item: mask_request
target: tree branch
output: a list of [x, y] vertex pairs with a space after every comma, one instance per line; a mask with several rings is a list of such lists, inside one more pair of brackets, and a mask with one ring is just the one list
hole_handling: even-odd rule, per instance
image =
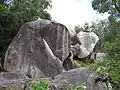
[[117, 11], [120, 13], [120, 8], [117, 6], [116, 1], [117, 0], [115, 0], [114, 4]]

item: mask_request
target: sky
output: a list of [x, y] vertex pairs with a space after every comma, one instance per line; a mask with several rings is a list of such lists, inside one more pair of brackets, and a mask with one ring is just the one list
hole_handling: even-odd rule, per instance
[[106, 19], [108, 16], [108, 14], [102, 15], [98, 14], [95, 10], [93, 10], [91, 2], [93, 1], [91, 0], [52, 0], [52, 8], [49, 12], [51, 15], [53, 20], [57, 21], [58, 22], [63, 24], [68, 25], [73, 28], [77, 25], [83, 26], [86, 23], [84, 22], [90, 23], [92, 21], [96, 21], [98, 19]]

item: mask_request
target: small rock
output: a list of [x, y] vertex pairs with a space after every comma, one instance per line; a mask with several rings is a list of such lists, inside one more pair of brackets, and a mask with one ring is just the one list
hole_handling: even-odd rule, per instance
[[95, 46], [99, 40], [99, 37], [93, 32], [84, 32], [82, 31], [78, 33], [77, 36], [79, 40], [81, 43], [80, 47], [80, 51], [78, 53], [78, 57], [81, 58], [88, 57], [86, 56], [90, 55], [91, 52], [93, 52], [93, 50], [95, 47]]
[[101, 52], [102, 53], [96, 53], [96, 55], [95, 59], [98, 61], [105, 60], [106, 56], [106, 54]]

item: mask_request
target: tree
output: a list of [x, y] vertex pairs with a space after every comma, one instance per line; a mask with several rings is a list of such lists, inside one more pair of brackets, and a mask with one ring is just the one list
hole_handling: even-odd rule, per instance
[[14, 1], [11, 6], [10, 10], [14, 13], [18, 12], [17, 13], [17, 15], [20, 17], [20, 19], [22, 19], [23, 17], [21, 17], [20, 16], [24, 14], [24, 18], [23, 20], [25, 19], [28, 20], [26, 19], [33, 20], [34, 20], [36, 16], [38, 19], [40, 17], [42, 19], [51, 19], [51, 18], [50, 14], [45, 10], [51, 8], [50, 1], [44, 0], [14, 0]]
[[82, 27], [79, 25], [75, 26], [74, 30], [77, 32], [75, 33], [79, 33], [80, 31], [89, 32], [90, 30], [90, 28], [89, 23], [85, 23], [83, 27]]
[[22, 25], [23, 24], [30, 21], [35, 20], [39, 18], [44, 19], [51, 19], [51, 16], [46, 10], [51, 8], [51, 1], [45, 0], [0, 0], [0, 56], [4, 56], [6, 50], [9, 44], [12, 40], [16, 34], [19, 29]]
[[[111, 82], [113, 86], [114, 89], [115, 87], [115, 90], [118, 90], [120, 87], [120, 70], [119, 72], [120, 68], [120, 43], [119, 39], [120, 41], [120, 20], [119, 22], [120, 18], [120, 0], [93, 0], [92, 5], [94, 10], [97, 10], [99, 13], [103, 13], [108, 12], [110, 15], [108, 19], [108, 22], [106, 27], [105, 25], [104, 32], [104, 37], [102, 39], [102, 47], [108, 56], [108, 59], [106, 64], [107, 64], [108, 71], [107, 71], [111, 79]], [[102, 25], [101, 28], [103, 27]]]
[[107, 31], [106, 32], [106, 28], [108, 25], [108, 20], [106, 19], [104, 20], [97, 20], [96, 22], [92, 22], [92, 25], [90, 27], [91, 31], [95, 32], [98, 36], [100, 39], [104, 38], [104, 36]]
[[80, 25], [76, 25], [78, 26], [75, 26], [74, 30], [75, 30], [77, 34], [81, 31], [85, 31], [84, 30], [81, 26], [80, 28]]
[[110, 15], [110, 19], [113, 18], [120, 18], [120, 0], [93, 0], [92, 5], [93, 9], [98, 11], [99, 13], [103, 13], [108, 12]]

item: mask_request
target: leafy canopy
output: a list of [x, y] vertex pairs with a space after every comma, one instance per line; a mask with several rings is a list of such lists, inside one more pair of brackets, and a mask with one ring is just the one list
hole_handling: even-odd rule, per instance
[[[100, 13], [104, 13], [106, 12], [110, 14], [110, 15], [107, 22], [105, 27], [101, 26], [103, 28], [104, 36], [102, 39], [102, 47], [107, 54], [108, 56], [108, 61], [105, 63], [110, 67], [106, 67], [108, 68], [108, 73], [111, 78], [112, 78], [111, 82], [113, 86], [114, 89], [115, 87], [115, 90], [118, 90], [120, 87], [120, 70], [119, 72], [120, 68], [120, 43], [119, 39], [120, 41], [120, 0], [93, 0], [92, 5], [94, 10], [96, 10]], [[101, 31], [101, 29], [98, 30]]]
[[105, 13], [106, 12], [112, 16], [110, 17], [116, 18], [120, 18], [120, 0], [93, 0], [92, 5], [93, 9], [98, 11], [100, 13]]
[[39, 18], [44, 19], [51, 19], [51, 15], [46, 11], [49, 9], [51, 9], [51, 3], [50, 5], [51, 1], [49, 0], [0, 0], [0, 56], [4, 56], [6, 50], [9, 44], [12, 40], [21, 26], [25, 23], [30, 21], [35, 20]]

